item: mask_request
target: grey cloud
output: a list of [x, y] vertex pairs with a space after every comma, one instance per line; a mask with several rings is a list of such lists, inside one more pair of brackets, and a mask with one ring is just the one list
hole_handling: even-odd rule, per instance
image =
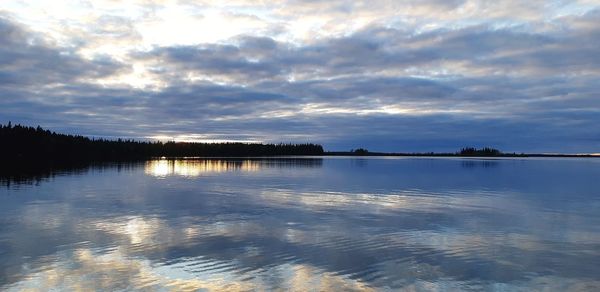
[[184, 47], [162, 48], [154, 50], [151, 57], [145, 54], [139, 55], [143, 58], [159, 58], [167, 71], [176, 72], [180, 70], [185, 70], [181, 73], [197, 71], [205, 74], [216, 74], [227, 75], [239, 79], [252, 79], [272, 77], [281, 73], [281, 69], [274, 64], [268, 61], [258, 62], [253, 62], [250, 56], [245, 56], [237, 47], [230, 45], [211, 45], [202, 48], [194, 47]]
[[0, 54], [0, 80], [3, 81], [0, 86], [12, 85], [21, 86], [42, 86], [57, 83], [65, 84], [75, 82], [82, 78], [97, 78], [111, 75], [121, 70], [126, 70], [126, 67], [108, 57], [91, 60], [84, 60], [71, 50], [58, 48], [49, 44], [40, 37], [27, 31], [13, 22], [5, 18], [0, 18]]
[[[203, 44], [195, 46], [157, 47], [150, 51], [130, 53], [131, 61], [142, 61], [150, 66], [155, 77], [168, 86], [154, 90], [99, 86], [80, 80], [112, 75], [130, 68], [111, 59], [84, 60], [76, 54], [34, 38], [31, 33], [7, 20], [0, 22], [1, 35], [0, 62], [1, 117], [83, 134], [140, 137], [164, 133], [171, 135], [208, 133], [219, 137], [258, 139], [273, 142], [307, 140], [324, 143], [327, 149], [346, 149], [362, 147], [383, 151], [452, 151], [464, 146], [496, 146], [508, 151], [554, 151], [593, 152], [600, 148], [599, 133], [595, 126], [599, 121], [600, 95], [597, 49], [600, 38], [600, 25], [592, 20], [600, 13], [594, 11], [581, 16], [552, 20], [564, 29], [535, 30], [523, 26], [498, 29], [483, 25], [452, 29], [441, 29], [423, 33], [378, 26], [369, 27], [350, 35], [299, 45], [288, 44], [268, 37], [239, 36], [228, 44]], [[414, 109], [415, 114], [389, 114], [379, 111], [363, 114], [352, 112], [308, 112], [302, 109], [309, 105], [361, 111], [376, 110], [386, 106]], [[119, 36], [129, 32], [100, 28], [97, 33]], [[204, 75], [207, 80], [189, 80], [190, 73]], [[53, 88], [44, 89], [43, 85], [56, 83]], [[111, 23], [118, 23], [120, 19], [107, 19]]]
[[[578, 30], [566, 34], [560, 31], [548, 34], [527, 31], [521, 28], [513, 29], [495, 29], [488, 26], [476, 26], [455, 30], [443, 29], [416, 35], [412, 32], [378, 27], [371, 27], [346, 37], [325, 40], [307, 46], [295, 47], [266, 38], [243, 37], [236, 46], [211, 44], [198, 46], [158, 48], [142, 57], [161, 60], [166, 67], [173, 66], [173, 70], [183, 70], [229, 75], [240, 82], [249, 83], [269, 78], [278, 80], [286, 76], [309, 76], [303, 78], [323, 78], [347, 74], [377, 74], [386, 70], [396, 70], [400, 72], [415, 67], [422, 67], [431, 71], [441, 66], [451, 73], [456, 70], [442, 62], [462, 63], [472, 70], [473, 74], [484, 74], [477, 71], [528, 74], [533, 70], [548, 74], [562, 72], [579, 72], [584, 69], [595, 71], [599, 61], [595, 54], [595, 45], [600, 39], [600, 26], [586, 22], [587, 30]], [[561, 25], [572, 26], [594, 16], [597, 12], [591, 12], [578, 19], [559, 20]], [[465, 74], [464, 69], [456, 74]]]

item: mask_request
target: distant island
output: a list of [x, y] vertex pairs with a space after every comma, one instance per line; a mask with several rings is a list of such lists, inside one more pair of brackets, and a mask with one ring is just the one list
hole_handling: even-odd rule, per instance
[[504, 153], [497, 149], [489, 147], [480, 148], [466, 147], [457, 152], [413, 152], [409, 153], [387, 152], [372, 152], [363, 148], [353, 149], [349, 151], [335, 151], [325, 152], [325, 155], [336, 156], [405, 156], [428, 157], [589, 157], [600, 158], [600, 155], [588, 154], [550, 154], [528, 153]]
[[483, 157], [491, 157], [514, 156], [527, 156], [533, 154], [502, 153], [500, 150], [489, 147], [486, 147], [479, 149], [472, 147], [464, 147], [459, 152], [449, 153], [436, 153], [432, 152], [412, 153], [395, 153], [375, 152], [371, 152], [363, 148], [353, 149], [348, 152], [327, 152], [328, 155], [342, 155], [365, 156], [450, 156]]
[[114, 140], [102, 139], [95, 139], [83, 136], [62, 134], [43, 129], [39, 126], [33, 127], [18, 125], [12, 125], [9, 121], [8, 125], [0, 125], [0, 154], [4, 162], [21, 162], [25, 161], [48, 162], [80, 162], [142, 160], [163, 157], [175, 158], [180, 157], [225, 157], [278, 156], [328, 156], [437, 156], [494, 157], [598, 157], [593, 155], [531, 154], [503, 153], [496, 149], [489, 147], [478, 149], [471, 147], [466, 147], [455, 153], [393, 153], [371, 152], [366, 149], [361, 148], [345, 152], [335, 151], [325, 151], [321, 145], [312, 143], [298, 144], [271, 144], [234, 142], [216, 143], [141, 141], [118, 139]]

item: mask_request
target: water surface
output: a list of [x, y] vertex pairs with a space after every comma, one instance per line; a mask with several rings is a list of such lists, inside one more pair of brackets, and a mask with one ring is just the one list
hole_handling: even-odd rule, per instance
[[25, 178], [3, 177], [0, 191], [0, 290], [82, 290], [237, 291], [266, 290], [320, 291], [335, 290], [520, 290], [587, 291], [600, 290], [600, 159], [494, 159], [490, 160], [450, 158], [333, 158], [161, 160], [137, 163], [104, 165], [51, 172]]

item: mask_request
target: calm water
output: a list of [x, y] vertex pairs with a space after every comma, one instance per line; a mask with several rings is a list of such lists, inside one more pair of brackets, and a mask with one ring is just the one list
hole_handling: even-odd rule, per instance
[[204, 290], [227, 291], [272, 290], [318, 291], [337, 290], [515, 290], [588, 291], [600, 289], [600, 159], [508, 159], [486, 160], [449, 158], [315, 158], [311, 159], [192, 160], [160, 160], [142, 163], [83, 168], [11, 183], [5, 179], [0, 190], [0, 290], [130, 290], [189, 291]]

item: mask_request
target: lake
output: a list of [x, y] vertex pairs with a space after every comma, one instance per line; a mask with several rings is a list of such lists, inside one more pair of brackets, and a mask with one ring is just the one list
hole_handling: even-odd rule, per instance
[[159, 160], [122, 164], [107, 164], [59, 170], [36, 175], [3, 178], [0, 190], [0, 291], [90, 290], [227, 291], [278, 290], [284, 291], [477, 290], [518, 290], [585, 291], [600, 290], [600, 159], [554, 158], [508, 158], [504, 159], [377, 157], [304, 157], [300, 158]]

